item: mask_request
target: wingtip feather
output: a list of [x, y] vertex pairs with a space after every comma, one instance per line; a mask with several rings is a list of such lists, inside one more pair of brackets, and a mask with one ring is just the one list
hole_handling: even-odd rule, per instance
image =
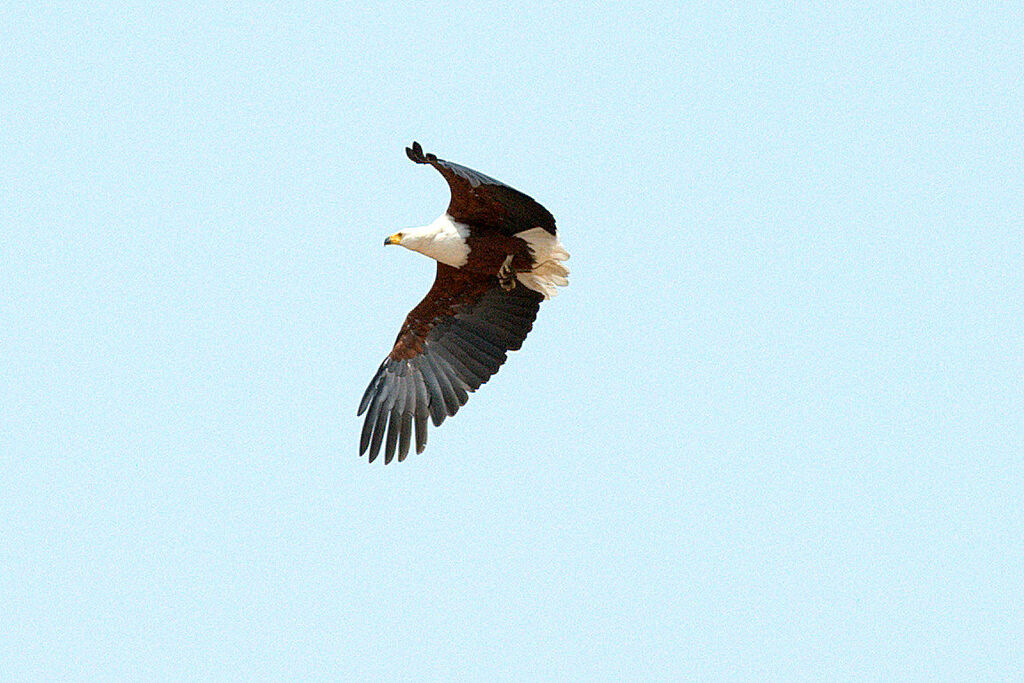
[[427, 159], [424, 156], [422, 148], [418, 142], [414, 141], [411, 147], [406, 147], [405, 150], [409, 159], [415, 163], [421, 164], [428, 163]]

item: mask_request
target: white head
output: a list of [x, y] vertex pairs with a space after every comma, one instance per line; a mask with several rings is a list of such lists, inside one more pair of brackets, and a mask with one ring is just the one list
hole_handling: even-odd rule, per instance
[[444, 214], [429, 225], [407, 229], [389, 236], [384, 242], [385, 245], [398, 244], [411, 250], [416, 251], [443, 263], [457, 268], [465, 265], [470, 250], [465, 238], [470, 234], [468, 226], [455, 222], [448, 214]]

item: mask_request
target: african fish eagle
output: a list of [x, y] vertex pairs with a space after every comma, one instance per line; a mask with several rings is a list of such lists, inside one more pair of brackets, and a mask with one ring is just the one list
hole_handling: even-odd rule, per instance
[[369, 449], [369, 462], [373, 462], [384, 443], [386, 465], [397, 452], [399, 461], [406, 459], [415, 425], [416, 452], [421, 453], [426, 446], [428, 415], [436, 427], [468, 401], [468, 395], [489, 379], [505, 361], [507, 352], [519, 349], [533, 324], [541, 301], [555, 296], [557, 286], [566, 286], [569, 271], [561, 262], [570, 257], [557, 237], [554, 217], [542, 206], [527, 195], [476, 171], [425, 153], [416, 141], [405, 152], [414, 163], [431, 165], [440, 172], [450, 186], [451, 198], [447, 211], [427, 226], [404, 230], [386, 238], [384, 245], [398, 244], [437, 260], [436, 280], [423, 300], [408, 314], [390, 353], [383, 361], [362, 397], [357, 415], [366, 414], [360, 441], [360, 456]]

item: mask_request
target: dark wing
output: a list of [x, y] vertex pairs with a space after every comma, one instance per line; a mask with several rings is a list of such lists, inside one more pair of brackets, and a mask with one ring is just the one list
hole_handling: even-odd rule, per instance
[[435, 282], [426, 296], [408, 315], [391, 352], [381, 365], [362, 398], [357, 415], [367, 412], [361, 435], [360, 456], [369, 449], [369, 462], [376, 458], [384, 441], [385, 465], [391, 461], [397, 449], [399, 462], [407, 457], [414, 425], [417, 453], [422, 452], [427, 442], [427, 417], [438, 426], [468, 401], [468, 394], [487, 381], [505, 361], [507, 351], [518, 350], [532, 327], [543, 295], [521, 285], [507, 291], [500, 286], [496, 277], [471, 273], [438, 263]]
[[466, 167], [437, 158], [434, 154], [424, 154], [419, 142], [413, 142], [412, 147], [406, 149], [407, 156], [416, 163], [431, 165], [441, 173], [448, 183], [451, 191], [451, 199], [447, 213], [458, 222], [472, 226], [489, 227], [510, 236], [530, 228], [540, 227], [554, 235], [556, 231], [554, 218], [546, 209], [529, 196], [494, 179]]

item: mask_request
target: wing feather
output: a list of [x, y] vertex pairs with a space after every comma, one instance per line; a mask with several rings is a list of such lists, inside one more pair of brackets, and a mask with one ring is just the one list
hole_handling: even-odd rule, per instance
[[482, 384], [488, 380], [492, 373], [487, 366], [476, 359], [454, 340], [450, 338], [441, 337], [438, 341], [438, 348], [444, 350], [461, 363], [472, 376], [477, 384]]
[[408, 315], [391, 352], [379, 367], [360, 402], [358, 414], [366, 413], [360, 439], [360, 454], [368, 452], [371, 463], [383, 450], [385, 464], [390, 463], [397, 452], [399, 462], [405, 459], [414, 439], [417, 453], [421, 453], [427, 444], [428, 418], [438, 427], [468, 401], [469, 395], [489, 379], [505, 361], [508, 351], [518, 349], [532, 327], [542, 295], [525, 287], [503, 290], [495, 277], [470, 273], [439, 263], [434, 284], [424, 299]]
[[435, 154], [425, 153], [418, 142], [413, 142], [411, 147], [406, 148], [406, 155], [415, 163], [432, 165], [445, 178], [451, 191], [451, 198], [447, 213], [458, 222], [473, 226], [485, 227], [497, 230], [508, 236], [533, 228], [539, 227], [554, 235], [556, 231], [555, 221], [550, 212], [529, 196], [497, 180], [472, 169], [438, 158]]

